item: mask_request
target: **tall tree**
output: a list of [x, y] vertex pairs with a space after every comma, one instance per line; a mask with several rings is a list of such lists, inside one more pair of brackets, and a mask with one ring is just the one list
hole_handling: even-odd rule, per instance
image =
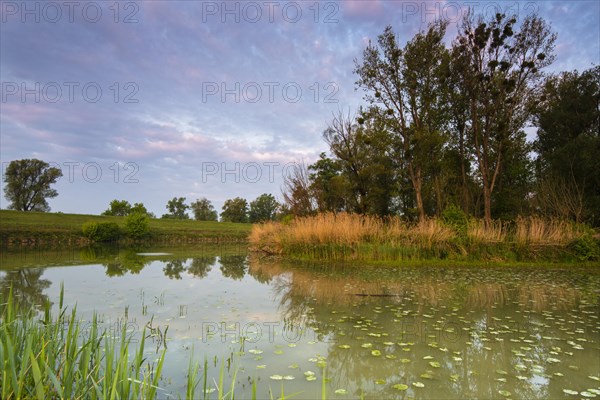
[[226, 200], [222, 208], [221, 216], [221, 220], [224, 222], [248, 223], [248, 205], [246, 200], [237, 196], [236, 198]]
[[517, 19], [499, 13], [486, 20], [480, 16], [476, 18], [474, 14], [469, 14], [465, 17], [454, 45], [457, 50], [453, 55], [460, 71], [461, 91], [466, 94], [469, 100], [468, 136], [474, 151], [477, 168], [483, 191], [485, 221], [490, 224], [492, 217], [492, 196], [509, 147], [516, 142], [515, 138], [523, 128], [530, 115], [529, 103], [539, 89], [542, 77], [541, 70], [552, 63], [554, 57], [553, 52], [556, 35], [552, 33], [544, 20], [535, 15], [527, 16], [515, 32]]
[[318, 160], [315, 163], [308, 166], [309, 176], [311, 184], [311, 190], [314, 194], [317, 206], [318, 212], [338, 212], [346, 209], [347, 205], [347, 199], [348, 183], [346, 177], [342, 173], [342, 168], [340, 160], [327, 157], [326, 153], [321, 153]]
[[168, 214], [164, 214], [161, 218], [184, 219], [189, 219], [189, 216], [186, 211], [189, 209], [189, 205], [185, 204], [186, 197], [174, 197], [173, 199], [169, 200], [166, 206], [169, 212]]
[[538, 204], [551, 214], [577, 220], [584, 219], [597, 226], [600, 222], [600, 152], [600, 65], [580, 73], [576, 71], [563, 73], [547, 78], [541, 93], [541, 100], [537, 105], [535, 111], [535, 124], [538, 128], [537, 139], [534, 144], [538, 157], [536, 161], [539, 185], [539, 189], [536, 198], [544, 204]]
[[304, 216], [312, 214], [316, 211], [316, 200], [311, 185], [310, 175], [307, 167], [305, 163], [295, 164], [287, 172], [283, 177], [283, 182], [282, 193], [284, 200], [284, 208], [293, 215], [298, 216]]
[[378, 39], [378, 46], [370, 45], [364, 50], [362, 63], [356, 62], [355, 73], [360, 77], [356, 84], [367, 92], [365, 99], [371, 104], [384, 110], [392, 134], [401, 145], [400, 164], [406, 167], [413, 187], [418, 216], [421, 221], [426, 218], [423, 196], [423, 187], [427, 167], [440, 151], [443, 142], [441, 137], [444, 120], [442, 113], [445, 108], [443, 92], [444, 64], [448, 54], [443, 43], [447, 23], [441, 21], [430, 25], [427, 31], [418, 33], [402, 50], [390, 25]]
[[196, 220], [203, 221], [217, 221], [218, 217], [217, 212], [212, 204], [206, 197], [199, 199], [189, 205], [192, 211]]
[[249, 214], [249, 223], [256, 223], [265, 221], [274, 220], [277, 212], [279, 208], [279, 204], [273, 195], [264, 193], [250, 203]]
[[128, 201], [124, 200], [120, 200], [114, 199], [109, 204], [109, 208], [102, 213], [102, 215], [113, 216], [124, 216], [129, 215], [132, 211], [132, 206]]
[[52, 167], [46, 162], [36, 159], [21, 159], [10, 162], [4, 174], [4, 180], [6, 184], [4, 190], [6, 198], [10, 201], [9, 209], [24, 211], [49, 211], [50, 209], [46, 199], [58, 196], [58, 192], [50, 187], [62, 176], [62, 172], [59, 168]]

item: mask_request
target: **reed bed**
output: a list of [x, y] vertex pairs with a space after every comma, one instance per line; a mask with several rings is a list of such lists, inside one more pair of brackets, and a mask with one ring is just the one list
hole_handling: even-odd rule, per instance
[[[84, 324], [75, 307], [69, 314], [63, 304], [64, 290], [61, 284], [58, 316], [52, 317], [49, 304], [45, 305], [43, 316], [33, 307], [22, 311], [15, 302], [12, 287], [7, 298], [0, 297], [0, 399], [137, 399], [182, 398], [179, 392], [176, 397], [158, 385], [166, 379], [161, 375], [167, 348], [157, 348], [155, 355], [147, 355], [145, 339], [145, 328], [141, 333], [138, 346], [134, 347], [132, 337], [126, 333], [126, 323], [119, 335], [102, 330], [95, 315], [91, 324]], [[229, 369], [222, 358], [217, 379], [209, 379], [208, 373], [209, 367], [206, 357], [202, 368], [194, 359], [192, 351], [187, 372], [184, 399], [208, 399], [213, 391], [219, 400], [232, 400], [236, 398], [236, 389], [238, 368]], [[269, 398], [286, 399], [282, 385], [280, 395], [269, 387]], [[257, 381], [253, 379], [251, 383], [251, 400], [257, 400]], [[321, 398], [327, 398], [324, 385]], [[166, 328], [162, 338], [163, 344], [166, 339]], [[292, 399], [297, 393], [286, 396]]]
[[323, 213], [312, 216], [297, 218], [287, 223], [270, 222], [254, 225], [249, 238], [251, 248], [265, 253], [303, 258], [332, 259], [382, 260], [387, 261], [441, 258], [477, 258], [499, 261], [508, 259], [513, 260], [532, 258], [539, 259], [539, 250], [534, 250], [533, 245], [553, 245], [561, 252], [571, 242], [585, 234], [582, 228], [570, 223], [556, 220], [547, 221], [539, 218], [519, 218], [515, 222], [495, 221], [487, 225], [481, 220], [472, 219], [467, 222], [464, 230], [446, 224], [442, 219], [434, 218], [418, 223], [409, 223], [398, 217], [381, 218], [347, 213]]
[[515, 241], [522, 244], [566, 244], [576, 239], [582, 235], [582, 227], [569, 222], [554, 219], [546, 220], [536, 217], [530, 217], [528, 218], [518, 218], [516, 222]]

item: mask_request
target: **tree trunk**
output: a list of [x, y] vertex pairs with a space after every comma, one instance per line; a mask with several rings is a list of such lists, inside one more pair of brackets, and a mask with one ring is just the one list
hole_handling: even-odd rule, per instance
[[485, 183], [484, 184], [483, 190], [484, 198], [484, 220], [486, 227], [490, 226], [492, 221], [491, 210], [491, 190], [489, 186]]
[[418, 168], [415, 175], [413, 180], [413, 184], [415, 191], [416, 199], [416, 203], [419, 216], [419, 222], [424, 222], [426, 218], [423, 202], [422, 193], [422, 176], [420, 168]]

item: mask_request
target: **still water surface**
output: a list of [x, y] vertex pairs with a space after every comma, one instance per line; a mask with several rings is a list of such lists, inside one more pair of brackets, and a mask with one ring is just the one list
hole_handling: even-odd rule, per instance
[[184, 392], [190, 356], [202, 365], [207, 358], [209, 386], [213, 387], [223, 361], [227, 383], [232, 381], [236, 370], [236, 398], [251, 398], [252, 380], [257, 380], [257, 398], [288, 397], [299, 399], [321, 399], [323, 372], [325, 366], [327, 397], [335, 399], [481, 398], [600, 398], [600, 268], [546, 267], [527, 268], [455, 267], [409, 267], [401, 268], [287, 263], [280, 261], [251, 259], [243, 247], [96, 249], [9, 253], [5, 251], [1, 254], [0, 280], [3, 296], [12, 284], [21, 302], [39, 305], [48, 300], [57, 305], [61, 282], [65, 288], [65, 304], [76, 308], [86, 322], [97, 312], [105, 328], [119, 335], [124, 324], [135, 341], [143, 329], [156, 334], [147, 339], [147, 355], [150, 360], [162, 349], [161, 333], [168, 327], [161, 396], [167, 398]]

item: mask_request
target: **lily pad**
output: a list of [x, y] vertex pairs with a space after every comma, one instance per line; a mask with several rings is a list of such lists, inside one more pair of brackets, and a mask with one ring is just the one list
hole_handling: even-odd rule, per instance
[[343, 395], [347, 394], [347, 393], [346, 389], [340, 389], [342, 388], [335, 390], [334, 393], [339, 395]]
[[413, 382], [412, 384], [414, 387], [423, 388], [425, 385], [421, 382]]
[[376, 356], [381, 356], [381, 351], [377, 350], [372, 350], [371, 353], [372, 355], [378, 357]]
[[589, 391], [584, 391], [580, 393], [580, 395], [586, 398], [595, 398], [597, 395]]
[[348, 345], [339, 345], [338, 348], [343, 349], [348, 349], [351, 347]]
[[511, 392], [504, 390], [500, 390], [497, 392], [501, 395], [505, 397], [509, 397], [511, 396]]
[[563, 389], [563, 391], [565, 394], [572, 395], [577, 395], [580, 394], [576, 391], [568, 389]]
[[409, 386], [405, 384], [396, 384], [392, 386], [395, 389], [400, 391], [404, 391], [408, 389]]
[[434, 368], [439, 368], [441, 367], [440, 363], [435, 361], [431, 361], [430, 363], [429, 361], [429, 365]]
[[283, 376], [281, 375], [272, 375], [271, 374], [270, 379], [275, 380], [282, 380], [283, 378]]

